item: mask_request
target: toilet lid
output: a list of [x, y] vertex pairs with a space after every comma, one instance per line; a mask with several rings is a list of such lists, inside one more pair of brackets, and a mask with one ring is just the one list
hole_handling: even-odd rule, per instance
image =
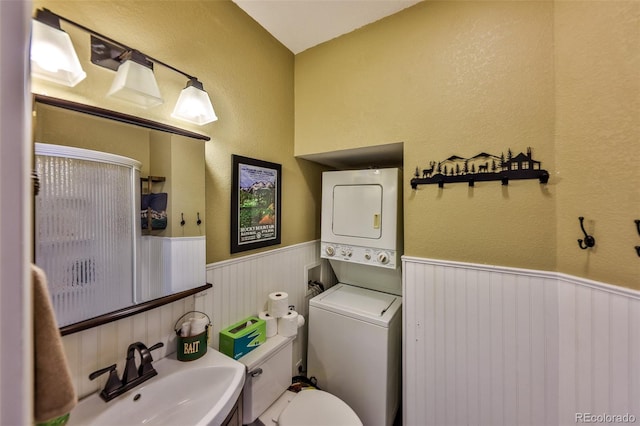
[[353, 426], [362, 426], [362, 423], [354, 411], [344, 402], [332, 394], [318, 390], [303, 390], [298, 393], [278, 417], [278, 426], [325, 426], [330, 425]]

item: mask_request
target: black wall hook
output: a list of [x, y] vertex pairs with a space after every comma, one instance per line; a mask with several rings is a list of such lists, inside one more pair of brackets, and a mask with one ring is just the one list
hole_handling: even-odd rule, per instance
[[579, 247], [584, 250], [585, 249], [593, 247], [595, 244], [595, 238], [592, 236], [587, 234], [584, 227], [583, 220], [584, 222], [584, 217], [579, 217], [580, 225], [581, 229], [584, 234], [584, 242], [582, 239], [578, 239]]
[[184, 226], [186, 223], [184, 219], [184, 215], [185, 214], [181, 213], [181, 219], [182, 219], [180, 223], [181, 226]]
[[202, 222], [199, 215], [199, 211], [197, 214], [197, 222], [196, 222], [198, 226], [201, 225]]
[[[637, 219], [633, 221], [636, 225], [637, 231], [640, 236], [640, 220]], [[635, 249], [638, 256], [640, 257], [640, 246], [635, 246]]]

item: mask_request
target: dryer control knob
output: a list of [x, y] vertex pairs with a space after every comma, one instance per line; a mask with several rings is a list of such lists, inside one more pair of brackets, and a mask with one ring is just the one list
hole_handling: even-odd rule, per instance
[[335, 248], [332, 246], [327, 246], [325, 249], [326, 254], [330, 256], [333, 256], [335, 253]]
[[370, 260], [371, 260], [371, 255], [368, 253], [367, 252], [364, 256], [364, 257], [367, 261]]
[[377, 259], [379, 263], [385, 264], [389, 262], [389, 257], [387, 253], [383, 252], [379, 253], [378, 252]]

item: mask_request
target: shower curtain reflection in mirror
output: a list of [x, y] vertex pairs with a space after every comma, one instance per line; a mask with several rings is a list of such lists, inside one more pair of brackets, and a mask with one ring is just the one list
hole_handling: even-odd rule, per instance
[[140, 203], [140, 162], [125, 157], [78, 148], [37, 143], [35, 149], [35, 168], [40, 180], [40, 191], [35, 200], [35, 224], [36, 264], [42, 268], [48, 276], [51, 296], [58, 322], [61, 327], [123, 308], [136, 302], [136, 290], [140, 274], [137, 262], [141, 231], [138, 207]]

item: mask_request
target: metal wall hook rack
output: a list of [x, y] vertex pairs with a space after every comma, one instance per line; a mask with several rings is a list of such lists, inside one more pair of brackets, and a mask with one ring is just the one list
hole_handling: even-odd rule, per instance
[[587, 233], [584, 227], [584, 216], [583, 218], [582, 216], [578, 218], [580, 222], [580, 226], [582, 231], [584, 235], [584, 241], [583, 239], [579, 239], [577, 240], [580, 248], [584, 250], [593, 247], [595, 244], [595, 238], [592, 236], [587, 234]]
[[533, 159], [531, 148], [527, 148], [526, 153], [521, 153], [514, 155], [510, 148], [505, 156], [503, 152], [500, 156], [483, 152], [472, 157], [464, 158], [454, 155], [442, 161], [431, 161], [428, 168], [421, 169], [417, 166], [414, 175], [410, 182], [412, 189], [416, 190], [419, 185], [437, 184], [439, 188], [444, 188], [445, 183], [467, 183], [469, 187], [474, 187], [477, 182], [494, 181], [500, 181], [503, 186], [508, 186], [510, 180], [537, 179], [542, 184], [547, 184], [550, 176], [548, 171], [541, 168], [541, 162]]

